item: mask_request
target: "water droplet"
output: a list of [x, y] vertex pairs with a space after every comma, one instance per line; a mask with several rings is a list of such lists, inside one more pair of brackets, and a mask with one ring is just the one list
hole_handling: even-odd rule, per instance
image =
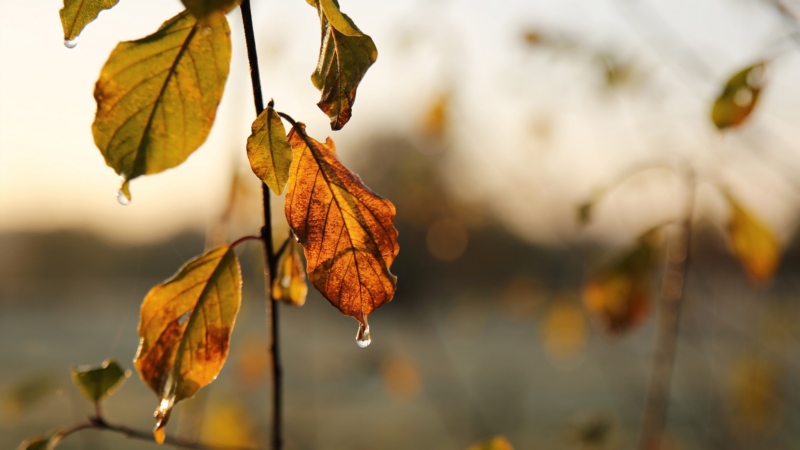
[[131, 200], [131, 194], [129, 188], [129, 182], [123, 177], [123, 183], [119, 190], [117, 195], [117, 199], [120, 204], [124, 206], [130, 204]]
[[64, 42], [65, 47], [70, 49], [75, 48], [78, 44], [78, 38], [77, 36], [72, 39], [65, 39]]
[[371, 343], [371, 336], [369, 326], [368, 324], [360, 324], [358, 330], [356, 338], [356, 343], [360, 348], [364, 348], [368, 347]]
[[289, 288], [291, 283], [291, 276], [289, 275], [285, 275], [281, 280], [281, 287], [285, 288]]
[[118, 201], [121, 205], [126, 206], [130, 204], [130, 200], [125, 196], [124, 192], [120, 189], [118, 193], [117, 198]]

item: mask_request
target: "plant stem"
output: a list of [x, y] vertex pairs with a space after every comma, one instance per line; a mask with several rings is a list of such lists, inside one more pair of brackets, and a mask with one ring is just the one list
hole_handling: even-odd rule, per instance
[[681, 307], [685, 291], [687, 271], [689, 267], [695, 188], [694, 175], [690, 171], [687, 176], [687, 208], [681, 228], [681, 233], [674, 249], [668, 250], [668, 260], [662, 283], [660, 312], [658, 316], [657, 333], [650, 380], [643, 419], [639, 446], [640, 450], [659, 450], [665, 425], [671, 381], [676, 353]]
[[[272, 379], [273, 383], [272, 390], [273, 397], [272, 408], [272, 450], [282, 450], [282, 373], [279, 350], [278, 309], [270, 294], [271, 286], [276, 274], [275, 266], [276, 262], [275, 253], [273, 248], [270, 201], [270, 191], [265, 183], [261, 183], [264, 224], [261, 230], [261, 237], [264, 245], [266, 266], [265, 277], [267, 308], [271, 331], [270, 346], [273, 373]], [[260, 115], [264, 108], [251, 8], [249, 0], [242, 0], [241, 9], [255, 106], [256, 116]]]
[[[61, 430], [58, 433], [60, 442], [70, 435], [82, 430], [91, 429], [105, 431], [109, 431], [121, 434], [128, 438], [142, 440], [152, 442], [156, 442], [152, 432], [137, 430], [123, 426], [110, 424], [100, 417], [90, 417], [88, 421], [79, 422]], [[170, 436], [166, 436], [164, 444], [182, 448], [202, 450], [250, 450], [240, 447], [236, 447], [212, 446], [195, 442], [186, 441]]]

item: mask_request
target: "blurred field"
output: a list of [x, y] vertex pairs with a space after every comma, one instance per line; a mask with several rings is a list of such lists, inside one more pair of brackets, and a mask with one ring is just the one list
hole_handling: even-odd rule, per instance
[[[473, 230], [465, 255], [447, 268], [430, 256], [414, 227], [400, 225], [404, 257], [396, 268], [401, 287], [395, 300], [371, 317], [373, 345], [363, 351], [354, 344], [356, 325], [314, 294], [303, 308], [281, 307], [286, 389], [287, 449], [462, 449], [481, 438], [504, 434], [517, 449], [622, 449], [634, 446], [649, 377], [653, 318], [629, 335], [614, 340], [603, 336], [583, 311], [576, 292], [585, 263], [606, 252], [596, 246], [583, 245], [572, 248], [538, 248], [514, 239], [499, 229]], [[82, 419], [91, 410], [69, 381], [68, 369], [71, 364], [95, 364], [111, 356], [130, 369], [137, 342], [135, 332], [139, 303], [150, 286], [168, 276], [189, 256], [202, 250], [203, 237], [187, 233], [146, 247], [111, 244], [85, 234], [68, 232], [49, 235], [3, 235], [0, 286], [0, 384], [4, 398], [0, 447], [12, 448], [25, 437]], [[667, 428], [672, 449], [800, 449], [800, 393], [795, 382], [800, 374], [796, 252], [789, 255], [773, 289], [759, 292], [748, 287], [737, 265], [712, 246], [698, 246], [683, 317]], [[168, 427], [169, 432], [241, 443], [264, 443], [270, 393], [266, 391], [265, 320], [256, 246], [242, 254], [246, 287], [243, 307], [236, 326], [230, 359], [218, 380], [196, 399], [178, 407], [178, 418]], [[105, 404], [109, 420], [149, 430], [156, 400], [135, 375]], [[62, 449], [150, 448], [148, 444], [91, 431], [71, 436]], [[465, 276], [480, 262], [490, 263], [485, 277]]]

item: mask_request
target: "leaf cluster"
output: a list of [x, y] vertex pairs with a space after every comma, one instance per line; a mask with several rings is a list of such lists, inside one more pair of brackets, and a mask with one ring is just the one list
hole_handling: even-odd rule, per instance
[[[279, 255], [269, 255], [272, 283], [271, 299], [302, 306], [307, 293], [306, 278], [341, 312], [360, 321], [360, 344], [369, 343], [367, 316], [395, 295], [396, 278], [389, 269], [399, 250], [394, 222], [395, 207], [365, 186], [359, 178], [338, 161], [333, 141], [318, 142], [307, 134], [303, 124], [274, 109], [272, 100], [252, 123], [252, 133], [243, 146], [254, 174], [277, 196], [286, 190], [286, 217], [293, 234], [282, 247]], [[93, 138], [107, 165], [123, 178], [119, 200], [125, 205], [131, 201], [130, 181], [143, 175], [155, 174], [180, 165], [205, 142], [213, 126], [230, 69], [232, 46], [227, 14], [242, 0], [181, 0], [187, 9], [169, 20], [147, 37], [118, 44], [103, 66], [93, 94], [98, 107], [92, 127]], [[235, 245], [250, 239], [268, 240], [263, 236], [245, 236], [230, 245], [222, 245], [188, 261], [173, 277], [152, 288], [142, 303], [138, 330], [140, 341], [134, 364], [142, 379], [157, 395], [155, 439], [163, 443], [165, 426], [175, 404], [190, 397], [216, 378], [225, 362], [242, 295], [242, 277]], [[329, 117], [332, 130], [339, 130], [350, 120], [358, 86], [378, 55], [374, 43], [340, 8], [337, 0], [313, 0], [308, 3], [316, 9], [320, 24], [320, 51], [311, 82], [322, 93], [318, 106]], [[97, 402], [110, 393], [129, 374], [111, 361], [98, 368], [73, 370], [73, 378], [90, 400]], [[65, 39], [72, 42], [101, 11], [115, 6], [118, 0], [65, 0], [61, 15]], [[300, 247], [304, 250], [307, 268], [303, 267]], [[288, 136], [283, 120], [292, 124]]]

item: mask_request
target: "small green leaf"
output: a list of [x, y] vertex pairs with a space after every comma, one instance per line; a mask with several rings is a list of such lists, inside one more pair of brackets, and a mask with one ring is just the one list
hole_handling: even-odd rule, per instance
[[73, 382], [90, 401], [97, 401], [112, 394], [131, 374], [130, 370], [124, 370], [115, 360], [106, 360], [99, 366], [91, 366], [71, 367], [71, 373]]
[[63, 430], [59, 428], [49, 432], [43, 436], [35, 436], [26, 440], [19, 445], [16, 450], [50, 450], [55, 448], [63, 438]]
[[185, 7], [199, 20], [204, 20], [216, 13], [227, 13], [240, 4], [241, 0], [181, 0]]
[[358, 86], [369, 68], [377, 59], [377, 50], [371, 38], [367, 35], [362, 33], [348, 17], [340, 11], [336, 0], [318, 0], [316, 4], [321, 24], [321, 45], [317, 67], [312, 76], [312, 83], [323, 93], [318, 107], [329, 116], [332, 130], [339, 130], [350, 120]]
[[92, 128], [95, 142], [110, 167], [127, 180], [146, 174], [157, 173], [180, 164], [205, 141], [213, 124], [228, 74], [231, 54], [230, 30], [225, 15], [215, 15], [201, 26], [189, 12], [183, 12], [163, 24], [157, 32], [143, 39], [120, 43], [112, 53], [103, 68], [95, 89], [97, 112]]
[[74, 41], [88, 24], [97, 18], [99, 14], [102, 10], [110, 9], [117, 4], [119, 0], [64, 0], [64, 6], [60, 11], [60, 15], [63, 29], [65, 42], [69, 47], [69, 43]]
[[9, 411], [15, 414], [20, 414], [51, 396], [56, 395], [61, 388], [56, 378], [50, 374], [44, 374], [36, 375], [32, 374], [26, 376], [17, 383], [11, 385], [4, 399], [4, 402]]
[[718, 129], [722, 130], [731, 127], [739, 126], [747, 120], [756, 105], [764, 82], [764, 72], [767, 65], [763, 62], [759, 62], [738, 72], [731, 77], [713, 104], [711, 115], [712, 120]]
[[172, 409], [177, 402], [194, 396], [198, 390], [213, 381], [222, 369], [228, 354], [231, 334], [241, 302], [241, 271], [236, 253], [225, 244], [187, 262], [171, 279], [151, 289], [142, 303], [138, 330], [140, 343], [134, 363], [141, 377], [160, 399], [155, 414], [157, 423], [154, 432], [156, 439], [163, 441], [165, 427]]
[[267, 108], [258, 117], [252, 125], [252, 134], [248, 137], [246, 148], [249, 161], [253, 172], [277, 195], [281, 194], [288, 180], [290, 167], [292, 160], [292, 150], [286, 135], [286, 131], [278, 114], [273, 108], [273, 104], [271, 101]]

